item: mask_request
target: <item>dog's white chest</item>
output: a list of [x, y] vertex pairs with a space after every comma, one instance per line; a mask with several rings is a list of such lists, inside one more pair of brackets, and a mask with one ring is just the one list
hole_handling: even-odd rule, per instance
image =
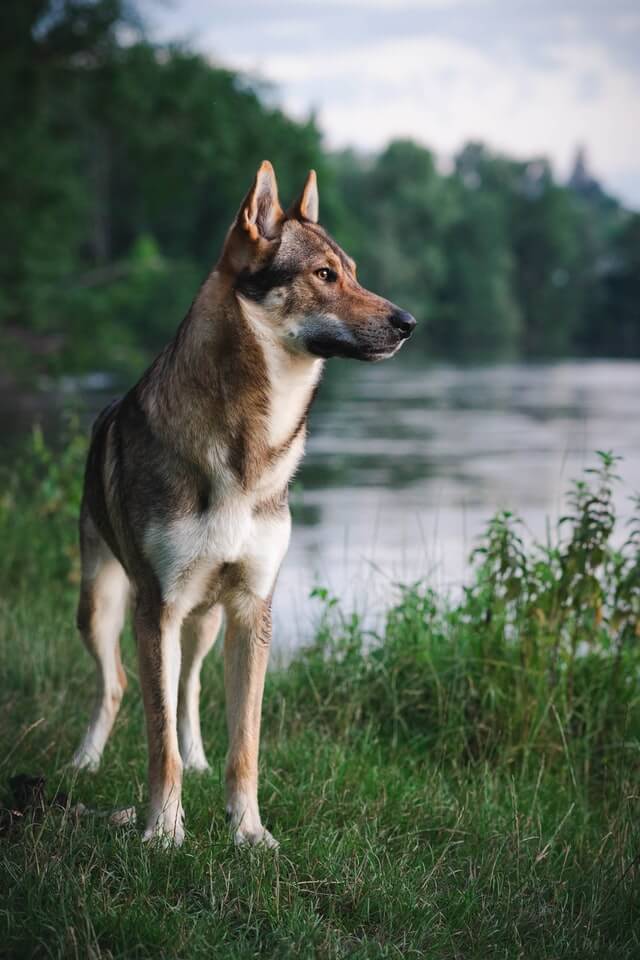
[[170, 595], [178, 584], [188, 578], [202, 561], [211, 566], [217, 563], [230, 563], [239, 560], [251, 536], [252, 514], [250, 505], [245, 498], [235, 497], [218, 505], [215, 509], [166, 522], [154, 521], [148, 525], [144, 538], [144, 550], [158, 578], [165, 598]]
[[205, 513], [172, 520], [167, 523], [153, 522], [148, 526], [144, 539], [144, 550], [158, 579], [165, 602], [179, 602], [186, 612], [203, 600], [212, 572], [224, 564], [242, 563], [251, 588], [257, 594], [266, 597], [271, 590], [276, 573], [287, 549], [290, 530], [290, 518], [287, 510], [276, 516], [262, 516], [254, 512], [251, 498], [236, 496]]

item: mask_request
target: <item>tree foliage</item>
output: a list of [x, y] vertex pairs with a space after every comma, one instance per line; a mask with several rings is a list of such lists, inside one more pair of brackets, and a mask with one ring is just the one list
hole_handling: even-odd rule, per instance
[[474, 143], [463, 147], [450, 171], [442, 172], [430, 151], [410, 141], [395, 141], [375, 157], [327, 153], [314, 120], [295, 122], [274, 105], [268, 90], [183, 48], [149, 44], [135, 10], [123, 0], [25, 0], [4, 10], [0, 44], [1, 114], [4, 135], [0, 161], [0, 198], [3, 214], [3, 254], [0, 263], [0, 323], [6, 345], [1, 363], [13, 370], [138, 369], [173, 331], [217, 254], [226, 229], [260, 161], [267, 156], [275, 165], [284, 199], [293, 198], [309, 166], [320, 175], [323, 220], [358, 261], [361, 280], [415, 313], [421, 321], [418, 338], [428, 352], [446, 356], [555, 355], [572, 351], [639, 355], [640, 218], [624, 211], [582, 171], [568, 186], [557, 184], [545, 160], [513, 161]]

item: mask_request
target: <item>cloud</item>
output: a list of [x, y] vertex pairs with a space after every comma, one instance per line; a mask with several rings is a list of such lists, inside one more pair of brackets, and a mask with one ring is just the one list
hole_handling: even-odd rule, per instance
[[605, 6], [597, 0], [540, 0], [535, 4], [522, 0], [328, 0], [321, 6], [310, 0], [239, 0], [232, 6], [196, 0], [184, 0], [170, 17], [157, 19], [158, 33], [170, 34], [179, 26], [204, 53], [276, 83], [283, 106], [301, 116], [314, 108], [330, 145], [378, 148], [393, 136], [411, 136], [448, 156], [469, 139], [480, 139], [497, 149], [520, 156], [547, 154], [564, 174], [578, 142], [587, 147], [594, 172], [636, 204], [640, 199], [632, 184], [640, 182], [637, 134], [640, 118], [640, 17], [633, 2], [614, 0]]
[[332, 146], [354, 144], [367, 148], [378, 148], [392, 137], [413, 136], [441, 152], [452, 153], [467, 139], [483, 139], [497, 148], [523, 156], [546, 153], [565, 169], [578, 143], [586, 144], [595, 168], [611, 176], [628, 167], [637, 146], [637, 129], [632, 121], [640, 93], [640, 78], [612, 61], [602, 47], [561, 44], [548, 49], [549, 66], [543, 70], [529, 65], [511, 54], [498, 59], [458, 42], [436, 37], [381, 41], [361, 48], [337, 51], [328, 59], [323, 52], [310, 53], [282, 52], [260, 56], [240, 55], [236, 61], [244, 68], [266, 74], [282, 88], [284, 104], [297, 113], [305, 113], [311, 105], [317, 107], [319, 120]]

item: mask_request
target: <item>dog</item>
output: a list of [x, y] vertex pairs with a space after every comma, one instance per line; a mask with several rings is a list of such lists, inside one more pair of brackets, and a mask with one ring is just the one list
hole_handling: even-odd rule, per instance
[[262, 696], [271, 636], [271, 597], [291, 533], [287, 486], [303, 455], [309, 411], [327, 358], [340, 357], [376, 362], [394, 355], [415, 328], [414, 317], [358, 284], [355, 264], [318, 223], [319, 201], [315, 171], [310, 171], [301, 194], [286, 213], [281, 209], [273, 167], [264, 161], [227, 235], [220, 259], [200, 289], [176, 335], [132, 389], [100, 414], [93, 427], [86, 468], [80, 519], [81, 581], [77, 626], [97, 664], [98, 693], [90, 724], [72, 762], [76, 768], [96, 769], [117, 714], [127, 682], [120, 657], [119, 638], [130, 598], [148, 738], [149, 809], [144, 838], [180, 844], [185, 836], [181, 790], [183, 770], [207, 771], [199, 720], [200, 669], [225, 617], [224, 672], [229, 745], [225, 774], [226, 807], [236, 844], [278, 845], [262, 824], [258, 803], [258, 756]]

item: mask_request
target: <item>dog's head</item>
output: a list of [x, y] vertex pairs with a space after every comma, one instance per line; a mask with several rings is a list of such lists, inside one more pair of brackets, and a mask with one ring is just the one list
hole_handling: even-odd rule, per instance
[[219, 268], [231, 274], [235, 293], [243, 309], [289, 350], [318, 357], [349, 357], [361, 360], [376, 361], [392, 356], [410, 335], [415, 325], [414, 318], [387, 300], [363, 288], [357, 281], [355, 263], [318, 224], [318, 193], [315, 172], [310, 171], [299, 199], [284, 213], [279, 203], [276, 180], [272, 165], [266, 160], [259, 169], [255, 180], [227, 236]]

